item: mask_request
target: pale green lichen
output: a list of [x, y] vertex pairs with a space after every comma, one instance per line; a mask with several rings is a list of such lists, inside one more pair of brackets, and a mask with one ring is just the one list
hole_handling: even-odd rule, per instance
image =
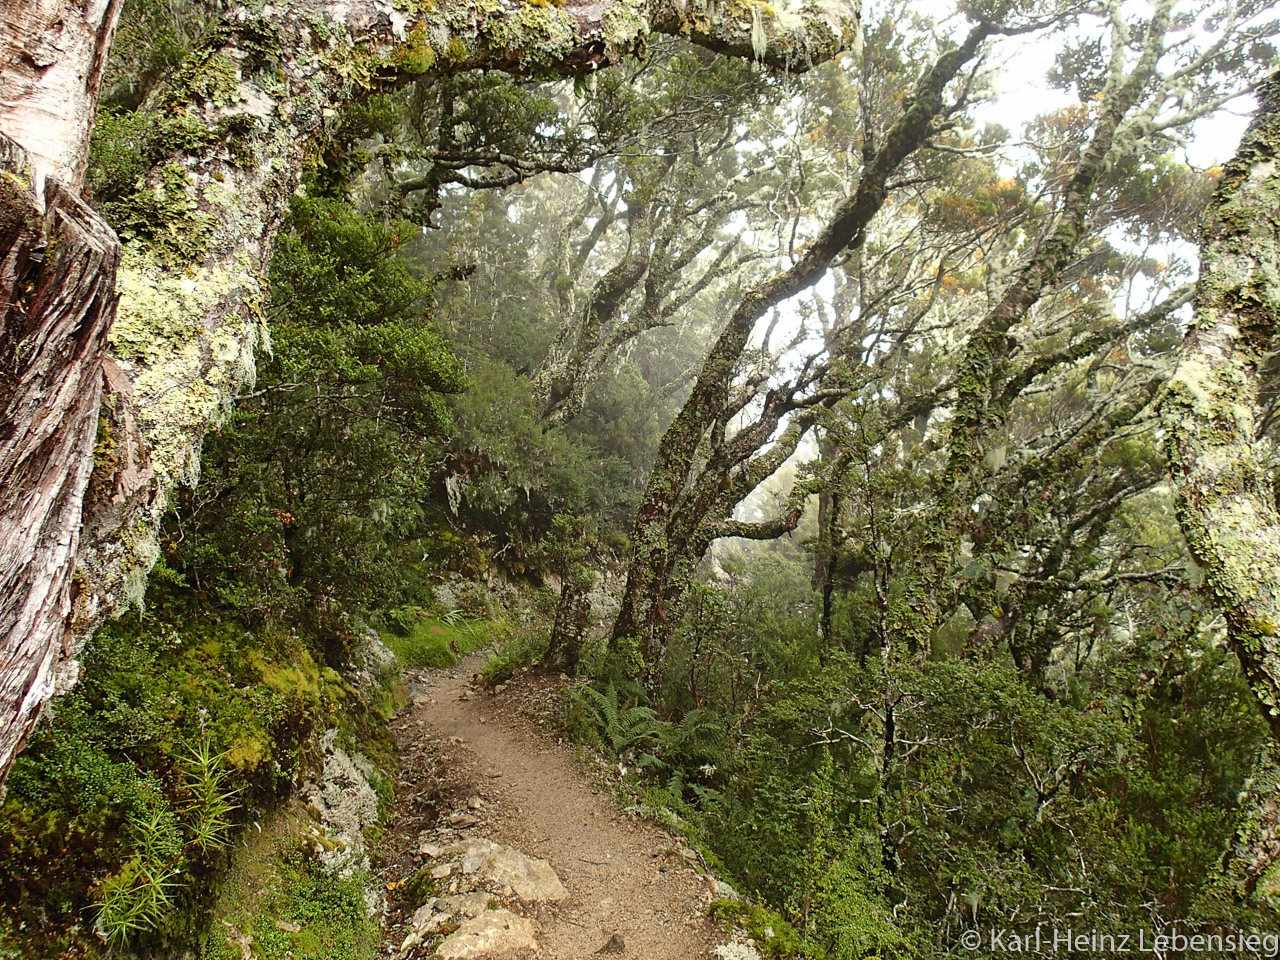
[[[200, 444], [206, 431], [228, 417], [237, 391], [254, 380], [253, 353], [264, 329], [253, 306], [260, 284], [244, 258], [235, 258], [227, 265], [208, 267], [184, 274], [168, 269], [138, 242], [125, 245], [117, 278], [120, 302], [111, 336], [112, 354], [132, 379], [139, 426], [155, 479], [155, 493], [141, 515], [116, 538], [114, 546], [94, 563], [100, 582], [118, 584], [119, 596], [107, 596], [111, 606], [141, 606], [147, 577], [159, 554], [157, 529], [174, 483], [194, 484], [198, 477]], [[223, 310], [243, 318], [210, 325], [206, 320]]]
[[121, 587], [123, 607], [144, 610], [145, 591], [148, 575], [160, 555], [160, 545], [157, 525], [144, 519], [132, 527], [122, 535], [121, 542], [124, 549], [121, 558], [121, 568], [123, 575]]
[[237, 100], [239, 79], [236, 66], [226, 55], [207, 53], [190, 58], [168, 85], [165, 97], [166, 104], [175, 107], [188, 103], [208, 103], [220, 106], [232, 104]]
[[760, 5], [752, 6], [751, 47], [757, 60], [763, 59], [768, 47], [768, 38], [764, 23], [763, 12]]
[[618, 2], [606, 10], [602, 18], [603, 37], [609, 50], [628, 50], [647, 37], [650, 31], [650, 24], [637, 7], [627, 2]]
[[484, 35], [491, 47], [518, 52], [521, 65], [527, 67], [548, 66], [569, 53], [578, 41], [577, 21], [567, 12], [554, 5], [523, 3], [515, 10], [504, 15], [491, 17], [486, 23]]
[[394, 49], [391, 60], [394, 65], [409, 73], [417, 74], [426, 73], [434, 65], [436, 58], [425, 24], [419, 22], [407, 35], [404, 43]]
[[180, 275], [164, 268], [134, 244], [124, 250], [117, 281], [121, 299], [112, 336], [112, 350], [123, 366], [135, 375], [134, 385], [144, 436], [148, 444], [152, 465], [162, 482], [194, 482], [198, 474], [198, 446], [206, 429], [226, 416], [237, 390], [253, 378], [253, 350], [260, 336], [258, 321], [224, 322], [210, 332], [204, 321], [224, 304], [232, 306], [258, 296], [258, 282], [247, 266], [237, 263], [200, 270], [196, 274]]
[[1169, 384], [1169, 405], [1177, 404], [1183, 413], [1172, 426], [1176, 430], [1201, 429], [1205, 438], [1218, 446], [1229, 445], [1235, 438], [1252, 437], [1255, 412], [1240, 399], [1248, 394], [1248, 387], [1243, 370], [1235, 365], [1211, 366], [1201, 358], [1191, 357], [1181, 361]]

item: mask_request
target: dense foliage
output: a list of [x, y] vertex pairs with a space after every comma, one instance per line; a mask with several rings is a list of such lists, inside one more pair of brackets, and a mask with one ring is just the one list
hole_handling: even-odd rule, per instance
[[177, 566], [194, 584], [248, 617], [323, 619], [351, 604], [393, 605], [406, 589], [404, 571], [429, 520], [424, 512], [440, 457], [435, 439], [452, 425], [444, 396], [464, 389], [462, 365], [430, 322], [431, 283], [414, 275], [394, 254], [408, 225], [386, 226], [363, 219], [341, 201], [319, 198], [298, 201], [272, 264], [271, 353], [260, 365], [257, 385], [226, 426], [206, 443], [201, 484], [190, 492], [167, 531]]
[[[274, 957], [326, 943], [332, 960], [366, 957], [377, 941], [358, 878], [339, 881], [313, 864], [312, 821], [289, 800], [321, 760], [317, 737], [336, 725], [342, 743], [377, 760], [384, 803], [391, 800], [388, 721], [393, 707], [392, 677], [360, 663], [361, 618], [427, 594], [413, 561], [438, 448], [429, 446], [451, 423], [444, 395], [464, 388], [461, 364], [429, 322], [431, 286], [395, 260], [396, 228], [366, 221], [340, 200], [300, 200], [272, 267], [271, 356], [261, 366], [256, 391], [206, 446], [203, 484], [187, 493], [165, 528], [165, 558], [153, 574], [146, 611], [135, 611], [99, 631], [82, 656], [84, 679], [50, 711], [12, 773], [0, 820], [0, 942], [26, 956], [51, 957], [124, 949], [159, 955], [200, 945], [202, 956], [229, 957], [226, 934], [209, 926], [216, 893], [225, 886], [233, 839], [274, 824], [259, 859], [278, 876], [269, 901], [244, 908], [257, 924], [224, 906]], [[298, 940], [275, 928], [276, 919], [303, 928]], [[406, 626], [429, 630], [418, 611]]]
[[[367, 957], [376, 938], [355, 880], [329, 876], [313, 862], [306, 814], [287, 802], [329, 728], [392, 769], [385, 733], [390, 688], [356, 689], [360, 643], [376, 628], [408, 666], [441, 666], [488, 641], [500, 585], [517, 582], [541, 603], [486, 670], [496, 683], [533, 658], [577, 676], [565, 699], [568, 728], [620, 767], [646, 811], [685, 832], [746, 899], [717, 906], [771, 955], [839, 960], [952, 956], [962, 931], [1000, 927], [1018, 936], [1063, 919], [1099, 931], [1275, 926], [1273, 748], [1222, 623], [1194, 592], [1154, 411], [1172, 376], [1192, 289], [1188, 246], [1220, 171], [1195, 168], [1182, 149], [1199, 123], [1250, 91], [1274, 58], [1275, 17], [1264, 2], [965, 6], [949, 21], [894, 0], [866, 7], [864, 49], [800, 82], [672, 40], [653, 41], [645, 57], [578, 83], [481, 74], [424, 79], [362, 98], [307, 153], [308, 172], [275, 247], [256, 382], [204, 446], [200, 483], [177, 496], [146, 608], [107, 626], [85, 652], [81, 684], [54, 705], [12, 774], [0, 816], [0, 943], [33, 956], [193, 950], [219, 960], [252, 943], [257, 956]], [[141, 0], [129, 7], [90, 166], [95, 198], [124, 234], [158, 230], [143, 173], [194, 132], [188, 119], [141, 106], [154, 77], [181, 62], [217, 3], [180, 10]], [[989, 122], [1011, 33], [1055, 51], [1046, 83], [1069, 99], [1011, 129]], [[1262, 857], [1256, 893], [1228, 883], [1232, 860]], [[1256, 436], [1261, 458], [1273, 456], [1276, 390]], [[261, 913], [235, 877], [260, 881]]]
[[[918, 661], [825, 650], [817, 622], [817, 598], [794, 559], [771, 555], [733, 562], [729, 579], [697, 585], [670, 649], [654, 710], [639, 690], [611, 682], [573, 688], [567, 715], [572, 730], [629, 766], [647, 811], [687, 832], [735, 887], [778, 912], [771, 916], [725, 903], [725, 914], [747, 924], [771, 955], [843, 958], [946, 956], [968, 929], [1005, 929], [1022, 936], [1070, 917], [1078, 927], [1134, 934], [1178, 921], [1191, 925], [1229, 923], [1266, 928], [1272, 914], [1238, 906], [1217, 887], [1219, 862], [1241, 815], [1239, 792], [1268, 736], [1233, 658], [1174, 593], [1126, 645], [1099, 651], [1050, 698], [1031, 688], [1008, 661], [993, 655]], [[868, 595], [849, 601], [847, 615], [876, 602]]]

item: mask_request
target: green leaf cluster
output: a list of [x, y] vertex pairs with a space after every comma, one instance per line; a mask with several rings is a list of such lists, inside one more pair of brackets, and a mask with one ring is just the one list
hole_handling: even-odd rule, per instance
[[201, 488], [188, 494], [168, 532], [176, 563], [191, 581], [237, 612], [254, 620], [303, 620], [340, 635], [343, 605], [388, 606], [403, 602], [418, 581], [410, 567], [416, 540], [433, 527], [425, 512], [438, 469], [439, 437], [452, 427], [445, 396], [466, 388], [462, 364], [431, 322], [431, 283], [413, 272], [396, 253], [416, 228], [367, 220], [342, 200], [298, 199], [271, 266], [271, 354], [260, 363], [257, 387], [219, 434], [205, 442]]

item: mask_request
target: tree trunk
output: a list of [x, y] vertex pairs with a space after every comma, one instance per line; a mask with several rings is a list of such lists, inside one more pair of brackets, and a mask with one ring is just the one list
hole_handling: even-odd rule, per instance
[[[534, 387], [543, 420], [550, 425], [564, 425], [581, 414], [588, 392], [597, 380], [613, 351], [610, 339], [611, 329], [625, 301], [643, 279], [653, 255], [651, 209], [642, 203], [629, 217], [628, 249], [624, 258], [600, 278], [577, 313], [563, 323], [534, 379]], [[660, 169], [667, 170], [675, 160], [673, 155]]]
[[1256, 436], [1260, 368], [1277, 346], [1277, 322], [1280, 300], [1280, 76], [1273, 76], [1260, 93], [1261, 107], [1244, 138], [1239, 154], [1224, 170], [1204, 228], [1193, 324], [1187, 333], [1182, 359], [1162, 406], [1168, 456], [1177, 488], [1178, 516], [1191, 553], [1203, 570], [1205, 588], [1225, 610], [1230, 638], [1274, 736], [1280, 740], [1280, 534], [1271, 465]]
[[[976, 54], [995, 27], [984, 23], [973, 29], [962, 45], [943, 54], [918, 83], [907, 112], [887, 133], [882, 146], [870, 160], [855, 191], [838, 207], [836, 214], [790, 269], [769, 278], [746, 293], [708, 354], [688, 399], [660, 442], [653, 469], [637, 512], [628, 578], [612, 637], [614, 650], [638, 676], [657, 665], [649, 661], [660, 651], [668, 617], [675, 614], [669, 601], [681, 593], [684, 585], [671, 583], [673, 575], [685, 576], [700, 561], [701, 553], [690, 555], [677, 540], [704, 548], [710, 539], [691, 532], [728, 515], [712, 516], [709, 507], [723, 505], [725, 499], [707, 486], [725, 478], [698, 477], [694, 466], [706, 432], [723, 417], [738, 364], [756, 322], [772, 308], [818, 282], [838, 253], [861, 246], [870, 222], [886, 201], [889, 177], [932, 135], [934, 118], [942, 111], [944, 88]], [[680, 501], [691, 487], [700, 486], [688, 494], [704, 505], [681, 518]], [[731, 488], [740, 501], [749, 492]], [[760, 442], [766, 442], [773, 429], [769, 427]], [[680, 528], [689, 531], [682, 538], [675, 535]]]
[[[651, 29], [671, 30], [733, 53], [752, 55], [748, 28], [726, 16], [708, 21], [698, 5], [653, 4], [623, 17], [621, 3], [537, 7], [508, 3], [482, 13], [467, 5], [439, 5], [420, 15], [407, 15], [389, 6], [340, 0], [317, 0], [267, 22], [241, 9], [224, 20], [205, 49], [151, 97], [145, 110], [153, 120], [152, 143], [183, 145], [157, 160], [140, 189], [111, 201], [112, 212], [131, 223], [120, 272], [121, 305], [111, 345], [134, 390], [134, 404], [154, 469], [153, 496], [130, 532], [120, 563], [89, 586], [98, 595], [137, 585], [156, 554], [154, 535], [173, 483], [197, 478], [199, 444], [206, 430], [225, 415], [238, 388], [253, 377], [253, 351], [261, 331], [261, 284], [276, 232], [301, 177], [307, 146], [333, 123], [340, 106], [367, 93], [418, 77], [476, 69], [584, 71], [605, 65], [638, 47]], [[772, 22], [765, 59], [778, 63], [830, 57], [852, 38], [856, 12], [840, 4], [809, 15], [802, 29], [791, 32]]]
[[[482, 68], [524, 73], [587, 73], [641, 48], [650, 31], [674, 34], [726, 53], [797, 71], [828, 59], [859, 40], [858, 9], [853, 0], [829, 0], [793, 16], [684, 0], [537, 5], [505, 0], [483, 6], [453, 2], [397, 7], [383, 0], [284, 0], [265, 17], [243, 7], [233, 10], [179, 72], [150, 96], [134, 149], [153, 165], [140, 184], [117, 184], [108, 212], [126, 240], [117, 256], [113, 234], [74, 198], [82, 182], [102, 71], [121, 0], [89, 4], [0, 0], [6, 31], [0, 35], [0, 129], [31, 155], [24, 176], [7, 167], [0, 202], [0, 232], [8, 255], [0, 281], [7, 349], [0, 399], [6, 411], [0, 454], [0, 532], [9, 551], [3, 562], [3, 686], [0, 707], [0, 778], [59, 676], [73, 677], [76, 652], [101, 619], [140, 595], [158, 550], [156, 531], [174, 482], [196, 480], [202, 436], [229, 411], [237, 389], [253, 377], [253, 352], [261, 330], [262, 282], [276, 232], [301, 177], [306, 149], [332, 125], [341, 106], [371, 91], [418, 78]], [[111, 389], [103, 406], [111, 430], [100, 441], [98, 476], [90, 478], [103, 372]], [[37, 255], [53, 239], [63, 240], [42, 270]], [[63, 183], [47, 192], [50, 211], [41, 211], [48, 176]], [[68, 581], [78, 551], [79, 571], [73, 596]], [[119, 310], [112, 328], [113, 280], [118, 288]]]
[[24, 149], [37, 205], [43, 202], [45, 178], [56, 178], [68, 192], [78, 195], [83, 185], [90, 138], [106, 60], [123, 0], [96, 0], [83, 4], [40, 2], [36, 0], [0, 0], [0, 92], [0, 131]]
[[590, 617], [591, 605], [587, 592], [593, 580], [588, 572], [571, 570], [563, 579], [561, 596], [558, 603], [551, 637], [545, 659], [547, 666], [573, 675], [577, 669]]
[[115, 311], [114, 283], [120, 248], [115, 234], [97, 215], [53, 178], [47, 179], [43, 199], [24, 185], [33, 174], [21, 149], [0, 133], [0, 289], [6, 291], [0, 349], [0, 542], [5, 545], [0, 557], [0, 783], [37, 718], [43, 701], [74, 681], [73, 640], [69, 621], [82, 501], [94, 462], [106, 340]]
[[[1243, 139], [1238, 155], [1224, 169], [1204, 227], [1193, 321], [1185, 339], [1182, 361], [1171, 382], [1162, 409], [1167, 452], [1177, 491], [1177, 513], [1189, 550], [1203, 572], [1204, 589], [1225, 612], [1229, 638], [1274, 738], [1280, 739], [1280, 518], [1277, 508], [1269, 452], [1257, 435], [1261, 369], [1277, 347], [1277, 321], [1280, 316], [1280, 76], [1277, 72], [1259, 90], [1260, 108]], [[1274, 756], [1264, 757], [1244, 801], [1251, 808], [1224, 863], [1223, 883], [1240, 899], [1280, 899], [1280, 879], [1276, 869], [1280, 854], [1280, 784]]]

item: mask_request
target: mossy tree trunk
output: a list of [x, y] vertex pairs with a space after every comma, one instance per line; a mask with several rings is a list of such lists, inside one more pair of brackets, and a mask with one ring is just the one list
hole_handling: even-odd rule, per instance
[[[653, 213], [648, 202], [642, 202], [626, 214], [628, 225], [628, 246], [625, 256], [598, 280], [579, 309], [561, 325], [534, 379], [534, 387], [543, 418], [551, 425], [567, 423], [581, 412], [590, 386], [597, 380], [606, 361], [621, 344], [614, 324], [626, 300], [643, 280], [655, 253]], [[673, 156], [656, 163], [658, 183], [674, 161]]]
[[1177, 488], [1178, 516], [1191, 553], [1203, 569], [1205, 590], [1224, 608], [1232, 641], [1273, 733], [1280, 740], [1280, 536], [1269, 440], [1257, 437], [1260, 381], [1263, 365], [1277, 346], [1277, 326], [1280, 321], [1280, 77], [1277, 73], [1262, 91], [1260, 108], [1235, 159], [1225, 167], [1204, 228], [1193, 323], [1187, 333], [1181, 361], [1162, 406], [1168, 456]]
[[[1278, 72], [1260, 89], [1260, 106], [1236, 156], [1224, 169], [1204, 226], [1193, 322], [1185, 338], [1182, 359], [1162, 406], [1167, 452], [1177, 490], [1178, 517], [1191, 554], [1202, 570], [1204, 590], [1225, 613], [1229, 638], [1274, 738], [1280, 739], [1280, 520], [1274, 484], [1273, 439], [1259, 435], [1263, 368], [1277, 350], [1280, 321], [1280, 76]], [[1251, 809], [1225, 862], [1225, 880], [1234, 896], [1280, 898], [1280, 778], [1274, 757], [1266, 757], [1251, 783], [1246, 801]]]
[[573, 564], [563, 578], [561, 595], [557, 607], [551, 637], [545, 657], [547, 666], [573, 675], [577, 669], [590, 620], [591, 606], [588, 591], [593, 584], [594, 578], [591, 572], [578, 564]]
[[[741, 188], [748, 178], [741, 173], [711, 197], [705, 196], [706, 174], [697, 168], [701, 149], [674, 139], [663, 147], [667, 153], [623, 167], [632, 183], [618, 192], [571, 258], [563, 248], [558, 258], [548, 258], [548, 264], [562, 265], [563, 272], [556, 276], [557, 295], [567, 313], [533, 381], [545, 423], [552, 426], [567, 424], [580, 414], [590, 391], [621, 351], [646, 332], [675, 324], [675, 319], [706, 290], [734, 275], [746, 257], [739, 253], [737, 241], [724, 242], [723, 233], [733, 217], [754, 205]], [[614, 224], [623, 224], [625, 251], [574, 306], [572, 282]], [[597, 201], [593, 195], [584, 203], [578, 221], [593, 213]], [[737, 119], [742, 111], [730, 110], [728, 116]]]
[[[817, 283], [838, 254], [861, 246], [871, 220], [883, 206], [889, 192], [889, 177], [934, 133], [934, 122], [944, 108], [944, 90], [997, 28], [980, 23], [959, 46], [942, 55], [922, 77], [902, 118], [887, 132], [852, 194], [840, 204], [833, 218], [790, 269], [770, 277], [746, 293], [707, 355], [689, 398], [660, 442], [655, 464], [638, 509], [627, 582], [612, 636], [613, 647], [637, 674], [652, 670], [661, 659], [668, 618], [674, 616], [684, 587], [709, 543], [718, 536], [777, 537], [795, 525], [798, 511], [760, 528], [728, 520], [734, 507], [784, 462], [817, 417], [813, 396], [802, 399], [786, 388], [768, 391], [764, 414], [717, 449], [704, 468], [698, 462], [707, 432], [728, 422], [743, 407], [730, 396], [740, 361], [756, 323], [778, 304]], [[755, 457], [784, 417], [799, 409], [767, 455]]]
[[[62, 659], [73, 674], [75, 652], [103, 617], [139, 596], [157, 552], [156, 530], [174, 482], [196, 480], [201, 437], [229, 410], [238, 387], [253, 377], [253, 352], [261, 331], [262, 279], [275, 236], [312, 148], [335, 125], [343, 105], [367, 93], [413, 79], [482, 68], [540, 75], [590, 72], [640, 49], [650, 31], [679, 35], [724, 53], [798, 71], [832, 57], [858, 40], [858, 8], [852, 0], [824, 0], [795, 15], [774, 15], [767, 7], [647, 0], [550, 4], [513, 1], [395, 5], [384, 0], [287, 0], [261, 13], [236, 7], [176, 74], [156, 89], [134, 119], [119, 154], [143, 167], [120, 172], [101, 192], [102, 211], [119, 228], [124, 245], [117, 258], [111, 233], [78, 200], [102, 70], [120, 3], [34, 5], [1, 0], [6, 28], [0, 47], [0, 129], [31, 156], [26, 184], [6, 172], [5, 238], [12, 256], [0, 278], [0, 302], [14, 304], [4, 320], [12, 364], [5, 370], [5, 441], [1, 530], [27, 530], [38, 503], [42, 547], [4, 573], [13, 613], [0, 623], [5, 654], [19, 664], [8, 672], [0, 713], [1, 775], [53, 687], [45, 665]], [[24, 371], [38, 369], [51, 409], [24, 432], [19, 412]], [[104, 369], [112, 390], [103, 405], [115, 430], [93, 477], [94, 442]], [[78, 222], [82, 230], [41, 268], [34, 260], [52, 231], [72, 232]], [[39, 210], [44, 178], [58, 179], [49, 213]], [[48, 488], [46, 469], [55, 453], [64, 481]], [[111, 320], [114, 286], [120, 305], [105, 356], [102, 348]], [[79, 569], [72, 610], [67, 610], [73, 556]]]

